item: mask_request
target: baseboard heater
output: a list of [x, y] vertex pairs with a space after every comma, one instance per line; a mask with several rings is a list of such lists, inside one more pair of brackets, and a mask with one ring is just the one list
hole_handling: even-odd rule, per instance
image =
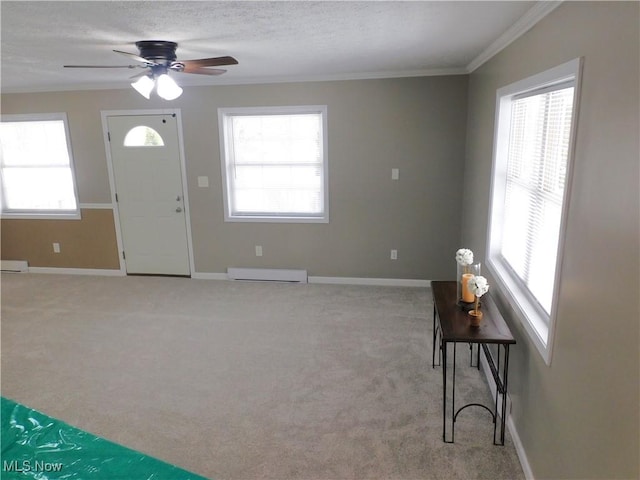
[[0, 260], [0, 270], [3, 272], [11, 272], [15, 273], [26, 272], [29, 270], [27, 261], [7, 260]]
[[233, 267], [227, 269], [227, 275], [229, 279], [234, 280], [270, 281], [285, 282], [307, 283], [308, 279], [307, 270], [279, 269], [255, 268], [237, 268]]

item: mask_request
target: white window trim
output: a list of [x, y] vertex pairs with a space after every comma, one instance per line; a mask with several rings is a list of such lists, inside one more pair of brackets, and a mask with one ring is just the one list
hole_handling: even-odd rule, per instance
[[[498, 89], [496, 96], [494, 147], [488, 233], [487, 238], [487, 266], [496, 281], [498, 289], [516, 313], [526, 331], [547, 365], [551, 364], [557, 316], [557, 302], [561, 286], [561, 273], [568, 206], [570, 195], [577, 121], [580, 93], [582, 58], [577, 58], [556, 67]], [[508, 264], [500, 256], [500, 236], [505, 193], [508, 144], [510, 125], [510, 105], [513, 98], [528, 92], [564, 83], [573, 79], [574, 93], [574, 100], [561, 219], [559, 240], [551, 311], [549, 316], [527, 290], [523, 288]]]
[[[218, 114], [219, 136], [224, 208], [224, 222], [249, 222], [272, 223], [329, 223], [328, 176], [328, 152], [327, 105], [305, 105], [303, 106], [279, 106], [218, 108]], [[322, 117], [323, 142], [322, 146], [323, 166], [322, 172], [323, 178], [323, 196], [324, 214], [320, 216], [306, 216], [302, 215], [288, 216], [268, 216], [232, 215], [228, 197], [230, 187], [227, 172], [227, 163], [226, 152], [229, 147], [224, 125], [226, 115], [304, 114], [321, 113]]]
[[0, 121], [5, 122], [62, 120], [64, 125], [66, 141], [69, 157], [69, 167], [71, 171], [76, 205], [75, 211], [52, 211], [48, 210], [16, 211], [14, 212], [1, 210], [0, 214], [0, 218], [5, 219], [18, 219], [77, 220], [81, 220], [81, 208], [78, 193], [76, 176], [67, 115], [64, 111], [55, 113], [21, 114], [10, 114], [2, 115]]

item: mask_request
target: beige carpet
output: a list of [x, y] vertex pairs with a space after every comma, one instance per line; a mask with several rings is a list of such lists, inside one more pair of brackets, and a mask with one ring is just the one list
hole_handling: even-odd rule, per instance
[[[492, 445], [493, 426], [487, 411], [469, 407], [458, 417], [455, 445], [442, 443], [442, 370], [431, 368], [432, 312], [430, 290], [421, 288], [279, 284], [144, 277], [98, 277], [34, 274], [3, 274], [2, 283], [2, 394], [68, 423], [209, 478], [222, 479], [524, 479], [511, 438], [504, 447]], [[468, 348], [459, 348], [457, 401], [491, 399], [481, 372], [468, 366]]]

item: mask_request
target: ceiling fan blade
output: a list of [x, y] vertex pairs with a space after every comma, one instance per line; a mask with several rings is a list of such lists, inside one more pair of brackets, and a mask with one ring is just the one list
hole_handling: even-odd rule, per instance
[[143, 66], [133, 65], [108, 66], [92, 65], [64, 65], [63, 68], [126, 68], [130, 69], [139, 68], [144, 68]]
[[223, 69], [218, 69], [206, 68], [198, 66], [188, 65], [184, 65], [184, 68], [177, 70], [183, 73], [197, 74], [212, 75], [221, 75], [227, 71]]
[[144, 76], [149, 75], [149, 73], [148, 71], [144, 71], [130, 77], [128, 78], [131, 79], [137, 79]]
[[230, 56], [223, 56], [219, 57], [200, 59], [180, 61], [186, 66], [189, 65], [201, 67], [221, 66], [228, 65], [233, 65], [238, 64], [238, 61], [234, 58]]
[[130, 58], [131, 59], [144, 63], [150, 64], [152, 65], [156, 65], [156, 63], [152, 61], [150, 61], [136, 54], [134, 54], [127, 52], [116, 50], [112, 50], [115, 52], [126, 56]]

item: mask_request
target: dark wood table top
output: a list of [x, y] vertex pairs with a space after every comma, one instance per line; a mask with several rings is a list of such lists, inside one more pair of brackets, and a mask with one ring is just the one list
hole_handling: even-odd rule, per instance
[[488, 343], [507, 344], [515, 344], [516, 342], [510, 330], [489, 294], [482, 296], [480, 309], [483, 313], [483, 317], [479, 327], [471, 327], [470, 322], [470, 316], [457, 305], [457, 281], [431, 281], [431, 287], [435, 306], [438, 316], [442, 332], [442, 341], [448, 342]]

